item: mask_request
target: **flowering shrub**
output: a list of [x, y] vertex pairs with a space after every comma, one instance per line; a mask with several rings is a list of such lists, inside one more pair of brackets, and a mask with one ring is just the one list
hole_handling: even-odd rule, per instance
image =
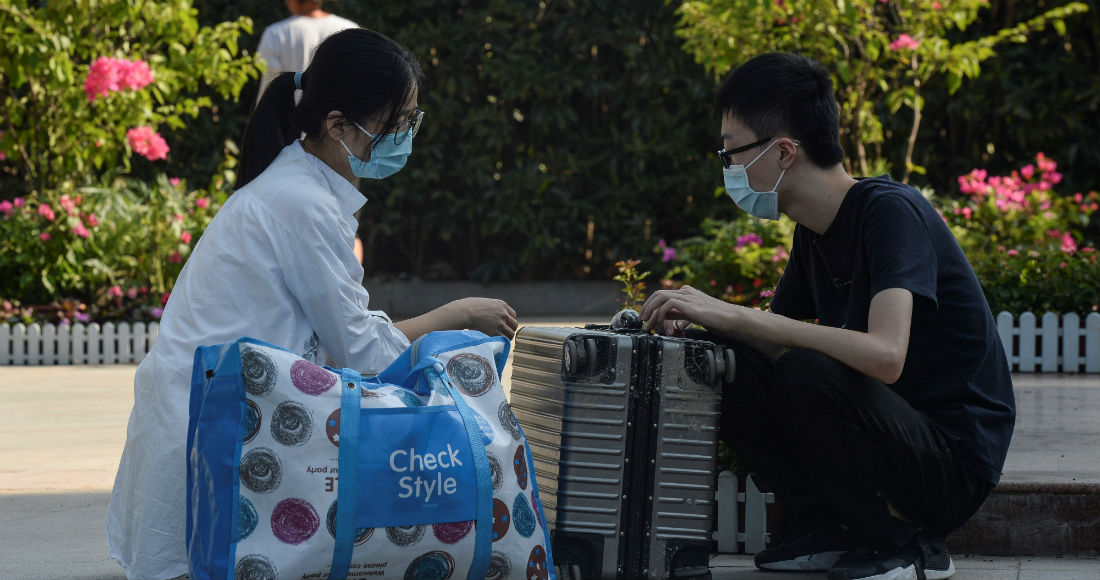
[[985, 170], [976, 169], [958, 178], [959, 190], [965, 197], [951, 199], [941, 205], [941, 211], [977, 273], [993, 312], [1071, 312], [1084, 313], [1100, 309], [1100, 267], [1095, 249], [1084, 237], [1091, 216], [1100, 208], [1100, 194], [1094, 191], [1066, 196], [1056, 194], [1054, 187], [1063, 180], [1054, 160], [1038, 152], [1034, 164], [1028, 164], [1006, 176], [990, 176]]
[[217, 189], [188, 191], [181, 182], [175, 185], [163, 176], [151, 184], [136, 180], [118, 179], [108, 187], [68, 189], [59, 194], [52, 193], [0, 202], [0, 297], [4, 303], [0, 321], [57, 321], [156, 320], [186, 257], [224, 199], [225, 193]]
[[199, 26], [191, 0], [60, 0], [45, 2], [6, 0], [0, 4], [0, 23], [6, 45], [19, 49], [0, 51], [0, 70], [5, 71], [0, 86], [0, 107], [4, 112], [4, 132], [0, 139], [0, 152], [6, 159], [6, 168], [19, 177], [23, 190], [3, 195], [31, 198], [31, 194], [71, 186], [104, 185], [132, 170], [132, 152], [152, 161], [165, 161], [170, 147], [157, 132], [161, 127], [177, 130], [212, 107], [210, 92], [217, 92], [225, 98], [236, 98], [247, 82], [258, 77], [261, 65], [256, 55], [242, 54], [237, 47], [240, 36], [251, 32], [251, 19], [243, 17], [211, 27]]
[[1062, 313], [1074, 312], [1083, 315], [1100, 309], [1100, 260], [1095, 248], [1088, 246], [1069, 253], [1059, 238], [1051, 238], [1048, 243], [1036, 245], [1025, 251], [1000, 248], [993, 253], [981, 253], [970, 259], [981, 283], [991, 310], [995, 313], [1006, 311], [1017, 314], [1029, 311], [1035, 313], [1053, 312]]
[[0, 207], [0, 321], [155, 320], [190, 250], [226, 195], [224, 185], [233, 181], [234, 147], [227, 143], [226, 158], [207, 190], [187, 189], [186, 184], [161, 173], [147, 182], [127, 177], [134, 153], [154, 163], [167, 160], [171, 148], [156, 128], [179, 129], [211, 107], [211, 92], [235, 99], [247, 82], [259, 76], [259, 57], [238, 52], [239, 35], [251, 32], [251, 20], [245, 17], [211, 27], [199, 26], [191, 0], [61, 0], [46, 2], [6, 0], [0, 4], [0, 25], [7, 45], [19, 50], [0, 51], [0, 106], [5, 112], [0, 148], [5, 173], [14, 175], [22, 189], [4, 191]]
[[714, 296], [733, 303], [749, 306], [764, 307], [769, 303], [773, 288], [781, 275], [787, 259], [794, 223], [786, 218], [779, 221], [767, 221], [746, 218], [730, 222], [708, 219], [702, 225], [702, 235], [677, 242], [674, 248], [660, 240], [657, 248], [667, 266], [661, 281], [662, 288], [688, 284]]

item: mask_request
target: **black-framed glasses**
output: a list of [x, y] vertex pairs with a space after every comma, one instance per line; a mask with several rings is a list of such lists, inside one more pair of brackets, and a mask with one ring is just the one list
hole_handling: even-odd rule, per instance
[[412, 117], [398, 123], [393, 134], [395, 144], [399, 145], [403, 143], [406, 137], [415, 137], [422, 122], [424, 111], [416, 109]]
[[724, 168], [729, 168], [732, 164], [731, 156], [754, 148], [765, 144], [771, 141], [773, 137], [768, 137], [752, 143], [731, 149], [723, 149], [716, 152]]

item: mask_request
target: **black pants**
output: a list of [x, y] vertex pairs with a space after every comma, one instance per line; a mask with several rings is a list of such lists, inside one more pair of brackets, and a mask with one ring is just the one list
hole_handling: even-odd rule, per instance
[[[957, 440], [911, 406], [886, 385], [816, 351], [794, 348], [774, 362], [753, 349], [733, 342], [737, 365], [735, 381], [724, 388], [721, 436], [742, 463], [772, 489], [786, 510], [793, 509], [806, 529], [823, 531], [836, 530], [842, 524], [870, 545], [905, 545], [920, 528], [946, 535], [961, 526], [979, 508], [993, 486], [980, 476], [976, 465], [960, 451]], [[890, 516], [887, 502], [905, 517], [906, 521]]]

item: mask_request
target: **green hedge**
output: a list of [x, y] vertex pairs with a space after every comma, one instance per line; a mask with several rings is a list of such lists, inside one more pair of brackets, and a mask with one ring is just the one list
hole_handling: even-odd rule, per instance
[[[735, 216], [734, 208], [713, 195], [720, 181], [720, 167], [710, 153], [720, 145], [710, 112], [714, 85], [674, 37], [675, 7], [661, 0], [628, 3], [599, 1], [452, 3], [415, 0], [398, 3], [331, 2], [325, 8], [389, 35], [410, 48], [422, 62], [427, 78], [420, 98], [426, 117], [407, 168], [385, 182], [368, 184], [360, 234], [365, 244], [367, 276], [407, 276], [502, 281], [545, 279], [609, 279], [614, 260], [649, 253], [659, 237], [676, 238], [692, 234], [706, 215]], [[280, 18], [265, 1], [245, 0], [225, 3], [196, 2], [204, 17], [243, 13], [254, 17], [253, 44], [269, 21]], [[222, 116], [229, 132], [240, 130], [247, 106], [230, 105]]]

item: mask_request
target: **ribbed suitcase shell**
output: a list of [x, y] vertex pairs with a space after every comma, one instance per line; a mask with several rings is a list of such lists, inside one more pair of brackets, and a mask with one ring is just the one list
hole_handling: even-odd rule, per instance
[[714, 523], [716, 474], [715, 467], [722, 376], [727, 358], [719, 347], [704, 341], [669, 338], [638, 332], [622, 333], [590, 325], [587, 329], [554, 327], [524, 327], [516, 335], [510, 395], [511, 406], [530, 443], [545, 513], [552, 531], [555, 562], [565, 574], [586, 578], [663, 578], [707, 575]]

